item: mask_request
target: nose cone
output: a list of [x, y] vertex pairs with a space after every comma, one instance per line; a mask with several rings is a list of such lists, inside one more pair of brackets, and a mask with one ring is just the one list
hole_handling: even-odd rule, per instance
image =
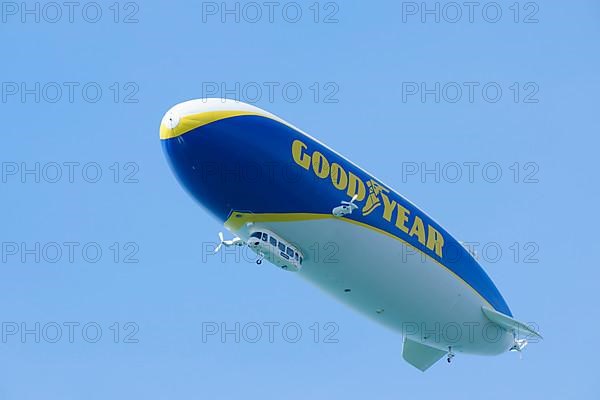
[[160, 131], [160, 139], [167, 139], [171, 137], [175, 137], [176, 135], [175, 129], [178, 127], [181, 119], [180, 114], [176, 108], [176, 106], [166, 113], [161, 122]]
[[222, 120], [239, 116], [252, 115], [265, 117], [283, 122], [281, 119], [255, 106], [234, 100], [215, 98], [207, 98], [188, 101], [176, 105], [169, 110], [164, 116], [161, 122], [160, 131], [160, 136], [161, 140], [167, 140], [179, 137], [200, 127]]
[[236, 200], [242, 197], [240, 193], [244, 189], [240, 183], [231, 177], [231, 162], [250, 163], [256, 162], [255, 156], [262, 146], [254, 139], [265, 132], [264, 125], [281, 122], [285, 124], [281, 119], [257, 107], [233, 100], [221, 99], [199, 99], [181, 103], [171, 108], [162, 119], [160, 129], [160, 138], [164, 152], [173, 172], [187, 192], [219, 218], [224, 218], [233, 207]]

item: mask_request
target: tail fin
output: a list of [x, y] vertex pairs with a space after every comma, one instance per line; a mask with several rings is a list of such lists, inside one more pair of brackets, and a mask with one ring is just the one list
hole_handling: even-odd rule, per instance
[[410, 339], [405, 336], [403, 347], [403, 358], [409, 363], [420, 370], [425, 371], [440, 359], [446, 355], [448, 351], [443, 351]]
[[534, 336], [543, 339], [541, 335], [526, 324], [518, 321], [508, 316], [497, 311], [491, 309], [487, 307], [483, 306], [482, 310], [484, 314], [490, 321], [495, 323], [505, 329], [512, 332], [516, 335], [520, 334], [524, 334]]

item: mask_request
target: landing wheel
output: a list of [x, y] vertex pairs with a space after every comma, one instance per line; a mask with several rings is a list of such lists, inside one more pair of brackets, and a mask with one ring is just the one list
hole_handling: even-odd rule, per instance
[[451, 362], [455, 355], [452, 351], [452, 349], [450, 345], [448, 349], [447, 361], [448, 363], [452, 363]]
[[261, 265], [262, 264], [262, 260], [261, 259], [257, 259], [259, 260], [256, 260], [256, 264]]

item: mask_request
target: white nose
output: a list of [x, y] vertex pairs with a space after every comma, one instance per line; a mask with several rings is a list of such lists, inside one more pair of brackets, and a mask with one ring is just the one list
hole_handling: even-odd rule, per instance
[[176, 128], [179, 124], [180, 119], [180, 115], [174, 111], [170, 110], [164, 117], [162, 122], [167, 128], [172, 129]]
[[275, 116], [255, 106], [241, 102], [227, 99], [208, 98], [188, 101], [173, 106], [164, 116], [161, 121], [160, 134], [160, 139], [170, 139], [179, 136], [196, 128], [219, 120], [231, 117], [246, 115], [262, 116], [268, 118], [287, 124], [282, 120]]

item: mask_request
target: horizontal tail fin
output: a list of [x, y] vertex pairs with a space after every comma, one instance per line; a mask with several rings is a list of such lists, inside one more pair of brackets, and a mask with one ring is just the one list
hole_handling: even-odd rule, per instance
[[518, 321], [506, 315], [494, 310], [484, 306], [482, 306], [482, 310], [484, 314], [490, 321], [495, 323], [503, 328], [516, 334], [524, 334], [534, 336], [543, 339], [541, 335], [526, 324]]
[[405, 361], [422, 371], [426, 370], [447, 354], [447, 352], [434, 348], [413, 340], [409, 339], [405, 337], [403, 347], [403, 357]]

